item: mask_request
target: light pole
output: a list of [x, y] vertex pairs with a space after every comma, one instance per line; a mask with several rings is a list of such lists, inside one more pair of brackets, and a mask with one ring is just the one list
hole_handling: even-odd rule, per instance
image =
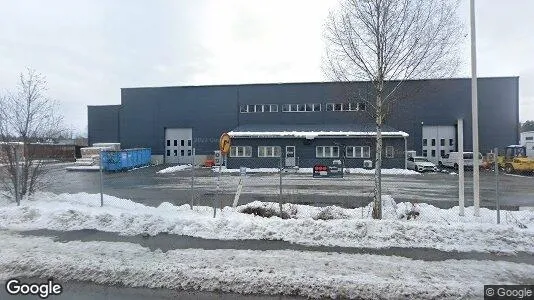
[[475, 0], [470, 0], [470, 16], [471, 38], [471, 60], [472, 82], [472, 123], [473, 153], [473, 190], [474, 212], [474, 216], [480, 216], [479, 184], [479, 152], [478, 129], [478, 110], [477, 87], [476, 55], [476, 41], [475, 18]]

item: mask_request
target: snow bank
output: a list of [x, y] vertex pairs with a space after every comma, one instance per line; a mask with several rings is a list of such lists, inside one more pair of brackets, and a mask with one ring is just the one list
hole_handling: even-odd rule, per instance
[[191, 168], [191, 164], [186, 164], [188, 165], [178, 165], [166, 168], [159, 171], [156, 173], [161, 174], [172, 173], [185, 170]]
[[[382, 169], [382, 175], [420, 175], [421, 173], [412, 170], [402, 169], [397, 169]], [[246, 173], [279, 173], [279, 168], [246, 168]], [[375, 170], [374, 169], [352, 168], [345, 168], [345, 173], [350, 174], [374, 174]], [[297, 173], [306, 174], [313, 174], [313, 168], [296, 168]], [[221, 173], [239, 173], [241, 169], [228, 169], [222, 166]], [[219, 167], [214, 167], [211, 169], [215, 172], [219, 172]]]
[[[39, 194], [33, 201], [25, 200], [19, 208], [12, 203], [0, 208], [0, 229], [25, 230], [41, 229], [62, 230], [96, 229], [101, 231], [116, 232], [127, 235], [167, 233], [213, 239], [233, 240], [250, 239], [281, 240], [306, 245], [382, 248], [393, 247], [419, 247], [439, 249], [445, 251], [471, 251], [513, 253], [518, 251], [534, 253], [534, 211], [502, 211], [502, 225], [495, 224], [495, 211], [480, 209], [481, 217], [474, 217], [472, 207], [466, 208], [464, 217], [458, 216], [458, 208], [444, 210], [421, 203], [415, 208], [421, 214], [416, 220], [399, 217], [412, 210], [411, 204], [405, 203], [396, 204], [391, 197], [384, 197], [384, 220], [372, 220], [370, 207], [351, 209], [334, 208], [334, 214], [339, 217], [332, 220], [322, 220], [317, 216], [326, 208], [286, 204], [283, 208], [296, 218], [284, 220], [276, 217], [266, 218], [241, 213], [229, 207], [217, 213], [218, 217], [214, 219], [212, 207], [201, 206], [190, 209], [188, 205], [176, 206], [164, 202], [159, 207], [150, 207], [128, 200], [105, 195], [104, 207], [100, 207], [100, 195], [81, 193], [77, 194]], [[256, 202], [249, 205], [270, 205], [277, 208], [277, 203], [262, 203]]]
[[0, 281], [13, 277], [52, 277], [60, 282], [69, 280], [86, 281], [102, 284], [187, 290], [219, 291], [246, 294], [292, 295], [312, 298], [405, 299], [463, 299], [482, 298], [483, 284], [515, 284], [532, 281], [534, 277], [534, 265], [497, 261], [452, 260], [440, 261], [422, 261], [399, 257], [362, 254], [349, 254], [280, 250], [259, 251], [226, 249], [214, 250], [193, 249], [173, 250], [164, 253], [160, 250], [152, 251], [137, 244], [117, 242], [53, 242], [51, 238], [33, 237], [24, 237], [0, 232], [3, 247], [0, 247]]

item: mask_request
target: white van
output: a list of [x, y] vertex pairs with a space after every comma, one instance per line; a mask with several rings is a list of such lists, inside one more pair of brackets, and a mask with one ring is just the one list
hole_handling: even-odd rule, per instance
[[[458, 162], [460, 157], [460, 153], [458, 152], [451, 152], [440, 158], [439, 162], [439, 166], [442, 167], [450, 167], [456, 169], [458, 169]], [[467, 168], [472, 168], [473, 166], [473, 152], [463, 152], [464, 163], [464, 167]], [[482, 156], [479, 152], [479, 166], [482, 162]]]

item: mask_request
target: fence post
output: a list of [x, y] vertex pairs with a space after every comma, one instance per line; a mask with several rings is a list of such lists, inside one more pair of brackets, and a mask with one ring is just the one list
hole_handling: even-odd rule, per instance
[[495, 194], [496, 200], [497, 220], [497, 224], [500, 224], [500, 208], [499, 189], [499, 172], [498, 170], [499, 168], [497, 159], [498, 155], [498, 149], [497, 146], [494, 150], [494, 161], [495, 181]]
[[100, 150], [100, 160], [99, 164], [100, 178], [100, 200], [101, 208], [103, 205], [103, 157], [102, 150]]
[[20, 207], [20, 200], [19, 187], [20, 183], [19, 176], [19, 159], [17, 151], [17, 146], [15, 145], [13, 149], [14, 149], [14, 154], [15, 170], [14, 187], [15, 199], [18, 207], [19, 205]]
[[280, 155], [279, 166], [279, 201], [280, 217], [282, 217], [282, 210], [283, 212], [282, 203], [282, 172], [283, 168], [282, 159], [282, 155]]
[[196, 159], [195, 154], [195, 148], [193, 148], [192, 151], [192, 156], [193, 158], [191, 170], [191, 200], [190, 207], [192, 211], [194, 204], [194, 186], [195, 168], [195, 163]]
[[218, 201], [219, 195], [220, 181], [220, 177], [222, 161], [222, 157], [219, 157], [218, 164], [218, 172], [217, 177], [216, 192], [215, 197], [213, 205], [213, 216], [215, 219], [216, 215], [216, 205]]

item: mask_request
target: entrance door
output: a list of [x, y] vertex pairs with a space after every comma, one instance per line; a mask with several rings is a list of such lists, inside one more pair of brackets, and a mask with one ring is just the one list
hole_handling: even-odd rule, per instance
[[295, 156], [296, 158], [295, 151], [295, 146], [286, 146], [285, 150], [285, 167], [295, 167], [296, 165], [296, 161]]
[[192, 163], [192, 128], [166, 128], [165, 131], [165, 151], [164, 155], [165, 159], [165, 163], [188, 164]]
[[422, 131], [422, 156], [424, 156], [429, 160], [436, 164], [438, 164], [442, 156], [446, 155], [455, 150], [455, 126], [428, 126], [424, 125]]

